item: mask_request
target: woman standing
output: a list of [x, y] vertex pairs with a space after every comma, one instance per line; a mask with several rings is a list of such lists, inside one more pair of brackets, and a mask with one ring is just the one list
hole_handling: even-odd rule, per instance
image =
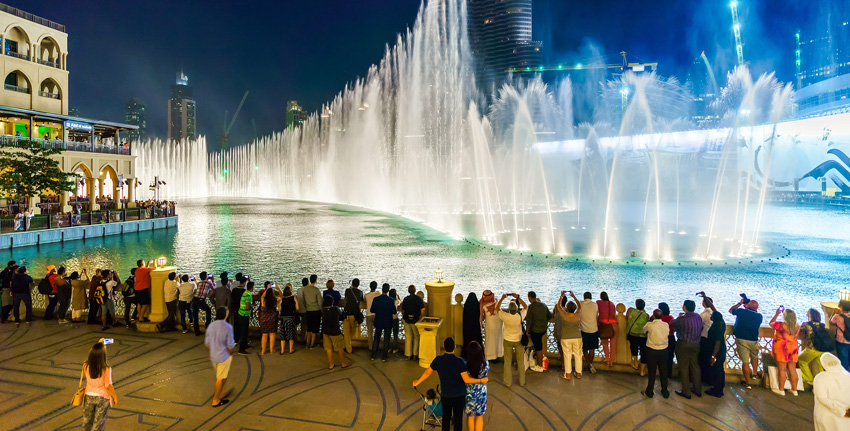
[[[467, 416], [467, 429], [471, 431], [483, 431], [483, 416], [486, 412], [487, 398], [487, 388], [486, 383], [468, 383], [466, 386], [466, 396], [465, 413]], [[469, 376], [474, 379], [482, 379], [486, 378], [489, 372], [489, 364], [485, 357], [484, 352], [480, 344], [476, 341], [473, 341], [467, 345], [466, 352], [467, 372]]]
[[[773, 355], [777, 363], [778, 371], [778, 387], [772, 391], [779, 395], [785, 396], [784, 390], [786, 379], [790, 378], [792, 395], [797, 396], [798, 378], [796, 371], [796, 365], [799, 353], [799, 345], [797, 339], [799, 328], [797, 322], [795, 313], [789, 309], [784, 309], [784, 306], [780, 306], [771, 320], [769, 324], [774, 330], [773, 350]], [[781, 312], [784, 320], [780, 323], [777, 319]]]
[[88, 431], [101, 431], [105, 429], [106, 419], [109, 408], [117, 403], [117, 396], [113, 388], [111, 370], [107, 362], [105, 340], [102, 339], [90, 349], [87, 360], [83, 366], [83, 372], [86, 378], [86, 382], [83, 416], [83, 430]]
[[66, 269], [64, 266], [60, 266], [57, 272], [58, 276], [54, 279], [56, 287], [59, 305], [57, 315], [60, 324], [69, 322], [66, 318], [67, 312], [70, 306], [72, 295], [72, 285], [66, 277]]
[[261, 351], [260, 355], [263, 356], [267, 345], [269, 346], [269, 352], [273, 354], [273, 347], [275, 343], [275, 338], [278, 328], [278, 307], [280, 300], [278, 297], [279, 291], [276, 284], [270, 284], [271, 287], [264, 290], [261, 297], [261, 305], [258, 312], [258, 317], [260, 328], [262, 334], [261, 339]]
[[607, 366], [612, 369], [614, 362], [617, 355], [617, 344], [619, 328], [617, 317], [616, 306], [609, 298], [605, 291], [600, 293], [600, 300], [597, 300], [599, 325], [599, 333]]
[[833, 339], [822, 322], [820, 312], [812, 308], [807, 312], [808, 321], [800, 326], [802, 344], [801, 347], [803, 348], [798, 358], [798, 362], [804, 382], [812, 385], [815, 374], [813, 374], [810, 364], [814, 362], [818, 364], [818, 368], [822, 370], [819, 358], [826, 352], [830, 352], [835, 348]]
[[393, 314], [392, 324], [391, 328], [392, 332], [392, 340], [391, 349], [393, 354], [397, 353], [399, 344], [398, 340], [399, 328], [399, 317], [398, 312], [401, 302], [401, 301], [397, 293], [396, 289], [391, 289], [388, 293], [389, 296], [393, 301], [397, 312]]
[[668, 345], [667, 350], [668, 356], [667, 360], [668, 376], [673, 376], [673, 366], [676, 342], [674, 330], [671, 324], [674, 318], [671, 314], [668, 303], [662, 302], [658, 304], [658, 308], [662, 311], [662, 321], [668, 324], [670, 331], [668, 337]]
[[466, 301], [463, 308], [463, 319], [462, 323], [463, 341], [461, 356], [465, 357], [466, 348], [472, 341], [476, 341], [481, 345], [483, 344], [482, 337], [482, 333], [480, 323], [480, 304], [475, 293], [470, 292], [467, 297]]
[[72, 288], [72, 323], [81, 323], [83, 311], [88, 307], [85, 285], [85, 281], [88, 281], [88, 276], [85, 269], [83, 269], [82, 274], [83, 280], [78, 272], [75, 271], [71, 274], [70, 281]]
[[562, 344], [564, 359], [565, 372], [563, 376], [564, 379], [570, 380], [573, 370], [572, 365], [573, 357], [575, 360], [575, 374], [577, 378], [581, 379], [583, 366], [582, 361], [582, 339], [580, 329], [581, 316], [580, 314], [581, 304], [574, 295], [572, 291], [569, 292], [573, 300], [568, 303], [566, 311], [561, 305], [565, 298], [566, 291], [562, 291], [558, 303], [557, 310], [563, 321], [561, 330]]
[[645, 302], [642, 298], [635, 301], [635, 308], [629, 308], [626, 313], [627, 321], [627, 338], [629, 342], [631, 354], [631, 365], [633, 369], [637, 370], [640, 364], [640, 375], [645, 377], [647, 368], [645, 355], [646, 341], [646, 334], [642, 331], [648, 320], [648, 314], [644, 311], [645, 307]]
[[281, 345], [280, 354], [284, 355], [285, 345], [288, 340], [290, 354], [294, 353], [294, 343], [296, 336], [296, 329], [295, 316], [298, 311], [299, 307], [296, 297], [292, 292], [293, 287], [291, 283], [286, 283], [280, 305], [280, 333]]
[[712, 323], [707, 336], [711, 351], [709, 366], [710, 374], [704, 378], [705, 383], [711, 386], [713, 386], [704, 393], [718, 398], [723, 396], [723, 389], [725, 385], [725, 372], [726, 348], [725, 339], [726, 325], [722, 314], [714, 309], [713, 304], [709, 303], [712, 309], [711, 321]]
[[484, 347], [485, 357], [489, 362], [503, 356], [503, 324], [497, 313], [495, 295], [489, 290], [485, 290], [480, 301], [480, 313], [481, 325], [484, 329], [484, 336], [485, 342]]

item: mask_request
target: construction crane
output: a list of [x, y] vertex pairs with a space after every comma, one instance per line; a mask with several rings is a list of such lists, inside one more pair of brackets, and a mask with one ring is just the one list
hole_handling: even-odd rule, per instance
[[618, 53], [623, 58], [623, 62], [618, 64], [597, 62], [596, 63], [586, 64], [579, 63], [575, 65], [540, 66], [536, 67], [513, 67], [505, 69], [504, 72], [519, 73], [554, 71], [584, 70], [605, 69], [619, 69], [624, 72], [630, 70], [637, 72], [643, 71], [647, 69], [656, 70], [658, 63], [628, 63], [627, 54], [624, 50]]
[[741, 66], [745, 64], [744, 61], [742, 43], [739, 19], [738, 18], [738, 5], [737, 0], [732, 0], [731, 5], [730, 3], [731, 9], [736, 52], [738, 65]]
[[228, 113], [229, 112], [225, 111], [225, 115], [220, 143], [221, 143], [221, 150], [222, 156], [228, 148], [228, 139], [230, 131], [234, 124], [248, 95], [249, 91], [246, 91], [243, 96], [229, 124], [227, 120]]
[[796, 48], [795, 55], [796, 60], [795, 65], [795, 73], [797, 81], [797, 90], [802, 89], [801, 82], [801, 53], [800, 32], [798, 29], [795, 35]]

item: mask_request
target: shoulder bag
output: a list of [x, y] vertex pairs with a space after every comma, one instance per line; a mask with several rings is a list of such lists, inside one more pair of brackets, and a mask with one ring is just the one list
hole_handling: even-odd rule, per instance
[[82, 405], [85, 398], [85, 387], [82, 386], [84, 371], [85, 363], [81, 370], [80, 383], [79, 381], [78, 389], [74, 395], [72, 401], [71, 406], [78, 406]]

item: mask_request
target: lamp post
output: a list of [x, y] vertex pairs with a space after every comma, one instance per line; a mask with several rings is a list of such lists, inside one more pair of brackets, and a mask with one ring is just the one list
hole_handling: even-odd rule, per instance
[[839, 302], [841, 302], [850, 301], [850, 290], [844, 288], [839, 291]]
[[165, 266], [167, 262], [167, 258], [164, 256], [162, 256], [157, 259], [156, 263], [159, 268], [161, 268]]

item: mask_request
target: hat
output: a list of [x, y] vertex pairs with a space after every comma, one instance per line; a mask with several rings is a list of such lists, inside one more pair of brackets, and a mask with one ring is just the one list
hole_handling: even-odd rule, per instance
[[55, 266], [54, 265], [50, 265], [48, 266], [47, 267], [47, 273], [49, 273], [55, 269]]
[[744, 307], [755, 311], [756, 310], [758, 309], [759, 305], [759, 303], [755, 300], [750, 300]]

